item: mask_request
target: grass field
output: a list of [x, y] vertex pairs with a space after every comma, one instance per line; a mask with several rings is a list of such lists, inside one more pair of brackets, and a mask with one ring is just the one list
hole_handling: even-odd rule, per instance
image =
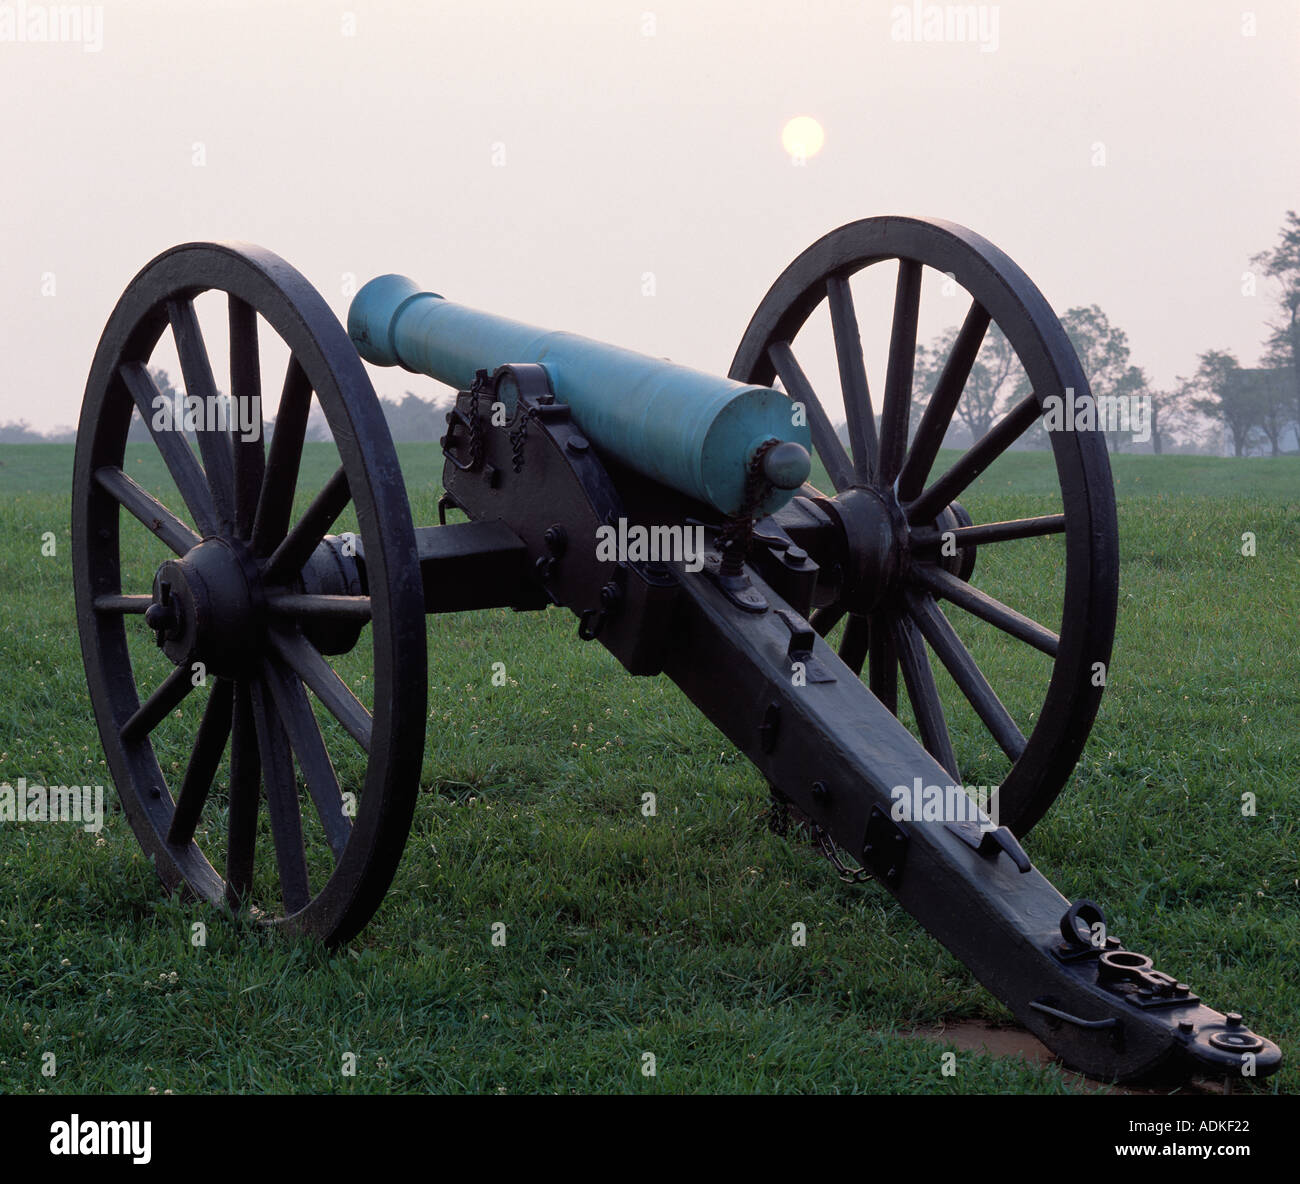
[[[0, 823], [0, 958], [7, 1005], [0, 1014], [0, 1090], [11, 1092], [403, 1091], [554, 1092], [1073, 1092], [1082, 1086], [1056, 1068], [962, 1052], [954, 1077], [941, 1074], [941, 1046], [906, 1034], [944, 1022], [1009, 1020], [1001, 1006], [877, 886], [844, 887], [809, 846], [770, 835], [763, 780], [666, 679], [631, 679], [603, 649], [578, 643], [570, 614], [479, 613], [428, 620], [430, 713], [419, 806], [404, 861], [384, 906], [358, 940], [335, 954], [164, 895], [114, 800], [85, 688], [72, 602], [69, 531], [70, 446], [0, 446], [0, 572], [5, 590], [0, 678], [0, 783], [105, 783], [110, 813], [98, 837], [71, 825]], [[1288, 1064], [1260, 1089], [1295, 1092], [1300, 1085], [1300, 727], [1300, 461], [1116, 456], [1122, 555], [1120, 620], [1106, 700], [1075, 779], [1025, 846], [1063, 893], [1101, 901], [1115, 935], [1284, 1047]], [[981, 559], [977, 583], [1051, 623], [1057, 540], [1033, 540]], [[965, 500], [977, 520], [1050, 512], [1055, 483], [1048, 454], [1012, 453]], [[971, 643], [1012, 712], [1032, 712], [1044, 668], [978, 635]], [[417, 523], [436, 522], [437, 446], [399, 447]], [[161, 555], [145, 537], [124, 565], [141, 591]], [[133, 445], [127, 467], [147, 487], [162, 476], [156, 453]], [[957, 713], [953, 729], [976, 770], [983, 759], [975, 729]], [[320, 485], [332, 458], [310, 445], [302, 486]], [[641, 817], [640, 797], [655, 791], [659, 816]], [[791, 924], [808, 925], [807, 947], [791, 946]], [[160, 660], [147, 637], [136, 652], [141, 664]], [[492, 923], [507, 924], [507, 946], [491, 945]], [[193, 922], [207, 924], [207, 946], [191, 945]], [[1257, 815], [1242, 816], [1242, 793], [1256, 794]], [[43, 532], [56, 535], [56, 556], [41, 555]], [[506, 663], [507, 685], [491, 683], [495, 661]], [[175, 737], [198, 717], [188, 700]], [[643, 1053], [655, 1054], [656, 1076], [642, 1075]], [[1256, 555], [1242, 555], [1243, 533], [1255, 535]]]

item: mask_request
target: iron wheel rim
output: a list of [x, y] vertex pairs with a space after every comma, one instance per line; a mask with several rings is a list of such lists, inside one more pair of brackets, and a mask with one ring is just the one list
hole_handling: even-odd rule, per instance
[[[1087, 380], [1062, 325], [1038, 289], [1009, 257], [982, 237], [962, 227], [944, 221], [890, 216], [863, 220], [842, 226], [811, 245], [786, 268], [761, 302], [743, 336], [728, 375], [739, 382], [771, 385], [778, 373], [769, 351], [774, 344], [791, 342], [822, 302], [831, 300], [829, 285], [886, 260], [906, 261], [950, 275], [1003, 332], [1024, 369], [1041, 415], [1044, 398], [1073, 386], [1077, 399], [1091, 397]], [[1071, 776], [1095, 719], [1104, 685], [1095, 685], [1095, 662], [1108, 671], [1118, 603], [1118, 533], [1113, 487], [1104, 441], [1098, 432], [1048, 431], [1065, 517], [1065, 589], [1057, 652], [1043, 703], [1033, 728], [998, 789], [999, 822], [1023, 835], [1042, 817]], [[855, 334], [857, 323], [850, 296], [849, 312]], [[897, 495], [898, 474], [887, 485]], [[905, 512], [910, 499], [898, 499]]]

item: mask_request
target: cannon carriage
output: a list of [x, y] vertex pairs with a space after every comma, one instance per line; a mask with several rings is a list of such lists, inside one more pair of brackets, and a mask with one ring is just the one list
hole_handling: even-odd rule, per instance
[[[93, 362], [78, 432], [73, 509], [75, 591], [84, 660], [101, 739], [128, 820], [166, 885], [336, 944], [357, 934], [380, 904], [402, 853], [418, 792], [427, 721], [426, 615], [495, 607], [571, 610], [581, 642], [599, 641], [633, 675], [668, 675], [770, 783], [778, 815], [792, 809], [848, 878], [874, 878], [1069, 1065], [1109, 1081], [1277, 1069], [1280, 1050], [1109, 934], [1097, 904], [1064, 898], [1033, 864], [1021, 841], [1067, 783], [1098, 710], [1116, 621], [1118, 566], [1116, 511], [1104, 441], [1096, 431], [1049, 431], [1060, 513], [975, 523], [961, 499], [992, 463], [1041, 420], [1049, 398], [1090, 399], [1086, 376], [1049, 304], [1013, 262], [978, 235], [947, 223], [891, 216], [847, 224], [813, 244], [777, 280], [751, 319], [727, 376], [714, 376], [565, 333], [549, 332], [462, 307], [399, 276], [378, 277], [356, 294], [345, 331], [318, 293], [280, 258], [244, 244], [186, 244], [158, 256], [130, 283], [109, 320]], [[272, 437], [200, 426], [194, 451], [183, 433], [153, 422], [160, 391], [147, 366], [159, 339], [172, 335], [189, 399], [218, 399], [213, 359], [194, 308], [201, 292], [225, 296], [230, 399], [246, 414], [260, 404], [265, 339], [274, 337], [287, 357]], [[459, 391], [448, 418], [439, 523], [415, 526], [397, 454], [361, 359], [425, 374]], [[943, 472], [933, 470], [984, 339], [995, 324], [1025, 374], [1025, 393]], [[982, 552], [1022, 539], [1055, 539], [1063, 572], [1055, 619], [1040, 622], [978, 587]], [[899, 810], [901, 788], [960, 785], [963, 773], [949, 718], [970, 712], [1001, 762], [995, 798], [959, 816]], [[1030, 718], [1014, 718], [943, 608], [968, 614], [1047, 665]], [[950, 277], [971, 299], [923, 412], [913, 414], [918, 311], [926, 271]], [[876, 422], [851, 278], [871, 267], [894, 272], [894, 298]], [[812, 381], [799, 335], [815, 313], [828, 318], [846, 421], [846, 447]], [[145, 419], [180, 501], [167, 506], [125, 471], [125, 443], [134, 411]], [[299, 489], [303, 445], [313, 399], [326, 418], [339, 466], [317, 491]], [[146, 529], [170, 550], [146, 587], [123, 557], [122, 534]], [[703, 544], [668, 557], [618, 546], [635, 532]], [[172, 713], [201, 684], [208, 688], [199, 726], [185, 732]], [[259, 832], [270, 831], [276, 882], [253, 876]], [[186, 758], [165, 769], [155, 741], [179, 731]], [[151, 634], [166, 675], [147, 676], [135, 650]], [[227, 808], [214, 810], [214, 781], [229, 752]], [[339, 667], [360, 662], [368, 703]], [[814, 456], [832, 488], [809, 484]]]

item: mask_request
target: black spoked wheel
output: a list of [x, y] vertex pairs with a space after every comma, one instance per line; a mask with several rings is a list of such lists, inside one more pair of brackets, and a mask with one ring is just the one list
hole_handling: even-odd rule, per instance
[[[73, 498], [74, 575], [79, 627], [87, 680], [107, 761], [134, 832], [169, 889], [183, 882], [201, 899], [250, 911], [259, 919], [337, 943], [355, 934], [373, 914], [391, 881], [409, 829], [423, 755], [426, 673], [423, 597], [409, 504], [389, 432], [357, 352], [328, 306], [299, 273], [271, 253], [241, 244], [188, 244], [165, 252], [143, 269], [123, 294], [104, 331], [89, 376], [77, 438]], [[278, 354], [285, 371], [269, 447], [262, 441], [261, 376], [266, 357]], [[183, 378], [184, 394], [174, 399], [149, 362], [170, 336]], [[229, 395], [219, 392], [208, 340], [229, 345]], [[333, 442], [304, 446], [315, 396]], [[126, 449], [134, 411], [148, 427], [153, 444]], [[215, 301], [222, 316], [202, 328], [197, 305]]]
[[[899, 713], [898, 674], [902, 672], [911, 721], [927, 750], [957, 779], [975, 767], [981, 780], [998, 786], [998, 820], [1023, 834], [1043, 815], [1067, 780], [1081, 752], [1099, 704], [1112, 645], [1118, 594], [1117, 527], [1112, 482], [1103, 435], [1093, 430], [1049, 430], [1055, 473], [1052, 512], [974, 522], [958, 498], [999, 508], [996, 487], [976, 481], [1042, 419], [1049, 396], [1080, 408], [1093, 397], [1067, 335], [1041, 293], [1006, 255], [970, 230], [936, 221], [886, 216], [852, 223], [825, 236], [796, 259], [773, 285], [749, 324], [729, 374], [746, 383], [779, 384], [806, 409], [815, 451], [836, 491], [827, 501], [847, 539], [838, 597], [815, 612], [812, 623], [823, 636], [840, 627], [839, 653], [886, 706]], [[956, 458], [936, 476], [941, 448], [962, 405], [993, 326], [1002, 334], [1001, 353], [1022, 376]], [[874, 416], [851, 277], [891, 260], [897, 267], [879, 421]], [[924, 403], [915, 378], [922, 284], [937, 279], [962, 288], [971, 300]], [[814, 316], [829, 318], [829, 340], [845, 415], [846, 449], [809, 377], [815, 345], [796, 340]], [[981, 574], [1022, 601], [1034, 598], [1038, 620], [978, 586]], [[1019, 720], [994, 690], [986, 669], [995, 664], [1014, 693]], [[954, 716], [974, 723], [955, 743]], [[940, 603], [959, 608], [965, 635]], [[1060, 616], [1057, 632], [1040, 622], [1049, 611]], [[1053, 587], [1047, 605], [1040, 584]]]

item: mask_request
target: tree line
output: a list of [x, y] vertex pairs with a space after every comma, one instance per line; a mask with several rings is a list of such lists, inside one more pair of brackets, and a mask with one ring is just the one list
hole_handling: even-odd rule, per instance
[[[1104, 432], [1112, 451], [1148, 443], [1156, 455], [1170, 450], [1216, 452], [1224, 432], [1238, 458], [1260, 447], [1280, 456], [1290, 432], [1300, 449], [1300, 213], [1288, 210], [1275, 245], [1250, 257], [1251, 269], [1242, 278], [1243, 295], [1253, 295], [1261, 277], [1272, 285], [1277, 314], [1268, 323], [1261, 358], [1267, 370], [1243, 368], [1231, 350], [1212, 348], [1199, 354], [1194, 372], [1165, 388], [1154, 387], [1143, 368], [1133, 363], [1127, 336], [1096, 304], [1069, 308], [1060, 319], [1078, 355], [1094, 395], [1105, 399], [1142, 400], [1144, 415], [1140, 432], [1131, 426]], [[1029, 383], [1009, 343], [996, 325], [991, 325], [954, 415], [948, 442], [963, 446], [981, 437], [1011, 404], [1028, 393]], [[379, 401], [395, 441], [431, 441], [443, 436], [448, 400], [430, 401], [407, 391], [399, 402], [382, 396]], [[918, 343], [914, 386], [915, 424], [951, 351], [958, 329], [953, 325], [927, 345]], [[73, 427], [41, 432], [21, 421], [0, 424], [0, 443], [70, 442], [76, 439]], [[313, 405], [307, 439], [327, 440], [328, 432], [320, 407]], [[1042, 421], [1023, 436], [1021, 447], [1049, 447]], [[151, 371], [163, 395], [174, 398], [175, 388], [166, 370]], [[145, 439], [149, 434], [138, 414], [133, 418], [129, 439]]]
[[[379, 403], [395, 442], [440, 440], [446, 429], [446, 413], [450, 405], [450, 398], [430, 401], [407, 390], [400, 401], [380, 396]], [[73, 443], [76, 437], [75, 428], [59, 428], [44, 432], [34, 429], [25, 421], [0, 424], [0, 443]], [[324, 415], [317, 403], [313, 401], [305, 437], [308, 441], [324, 441], [330, 438]], [[150, 372], [161, 394], [170, 401], [175, 399], [176, 389], [170, 374], [165, 369], [154, 367]], [[149, 439], [149, 430], [137, 411], [133, 415], [128, 434], [128, 441], [141, 441]], [[267, 417], [263, 428], [268, 438], [274, 430], [274, 417]]]
[[[1107, 445], [1115, 451], [1148, 441], [1156, 455], [1171, 450], [1216, 452], [1225, 431], [1238, 458], [1259, 447], [1279, 456], [1291, 431], [1300, 447], [1300, 214], [1288, 210], [1276, 245], [1253, 256], [1242, 280], [1243, 295], [1253, 295], [1261, 276], [1272, 283], [1277, 315], [1268, 322], [1261, 360], [1267, 370], [1245, 370], [1231, 350], [1212, 348], [1201, 353], [1190, 377], [1178, 376], [1167, 389], [1154, 386], [1143, 368], [1133, 364], [1127, 336], [1096, 304], [1070, 308], [1060, 317], [1096, 397], [1144, 400], [1143, 430], [1107, 430]], [[987, 334], [954, 416], [951, 443], [964, 445], [981, 437], [1010, 405], [1028, 393], [1029, 383], [1005, 335], [993, 324]], [[958, 330], [954, 325], [917, 351], [914, 411], [923, 408], [950, 353]], [[1023, 447], [1047, 447], [1046, 433], [1041, 423], [1022, 438]]]

